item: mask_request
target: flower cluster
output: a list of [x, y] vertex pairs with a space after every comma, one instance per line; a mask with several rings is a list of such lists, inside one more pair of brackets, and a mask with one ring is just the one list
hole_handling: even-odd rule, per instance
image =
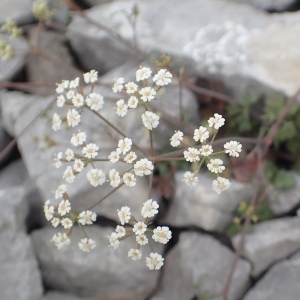
[[[129, 224], [127, 227], [118, 225], [115, 230], [109, 237], [110, 246], [116, 249], [120, 246], [120, 241], [125, 239], [131, 236], [135, 237], [136, 246], [128, 251], [128, 256], [133, 260], [140, 260], [142, 257], [142, 252], [139, 248], [149, 243], [147, 235], [148, 234], [152, 233], [152, 239], [156, 242], [164, 244], [168, 243], [172, 236], [171, 232], [167, 226], [159, 226], [153, 230], [149, 229], [148, 227], [151, 223], [151, 218], [155, 216], [158, 212], [159, 206], [157, 202], [152, 200], [153, 199], [148, 199], [143, 205], [141, 212], [142, 217], [144, 218], [143, 221], [138, 221], [132, 215], [129, 207], [125, 206], [118, 210], [118, 215], [121, 225]], [[146, 257], [146, 264], [150, 270], [158, 270], [163, 266], [164, 258], [158, 253], [151, 252], [149, 257]]]

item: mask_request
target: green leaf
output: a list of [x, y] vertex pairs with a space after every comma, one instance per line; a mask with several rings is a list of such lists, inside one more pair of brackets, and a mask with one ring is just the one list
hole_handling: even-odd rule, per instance
[[290, 189], [294, 187], [296, 183], [295, 184], [295, 179], [293, 175], [283, 170], [280, 170], [276, 175], [276, 176], [273, 181], [274, 185], [278, 190], [283, 191]]
[[269, 181], [273, 181], [273, 180], [276, 176], [279, 171], [278, 167], [271, 161], [267, 161], [265, 165], [265, 175]]
[[292, 139], [293, 138], [296, 136], [297, 132], [293, 121], [284, 121], [282, 125], [279, 129], [275, 137], [276, 142], [281, 142]]

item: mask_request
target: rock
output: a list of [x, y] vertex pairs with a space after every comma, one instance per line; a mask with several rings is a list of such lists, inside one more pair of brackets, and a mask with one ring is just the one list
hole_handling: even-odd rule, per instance
[[[11, 140], [11, 138], [4, 129], [1, 123], [0, 124], [0, 154], [4, 148], [8, 145]], [[1, 160], [0, 164], [0, 168], [1, 168], [3, 164], [7, 163], [9, 160], [8, 155], [9, 157], [9, 153], [3, 160]], [[1, 121], [1, 111], [0, 113], [0, 123]]]
[[[214, 300], [221, 299], [220, 294], [224, 286], [234, 255], [233, 253], [219, 242], [210, 236], [192, 232], [180, 233], [179, 243], [166, 255], [166, 261], [161, 282], [158, 289], [151, 300], [163, 300], [168, 299], [177, 300], [189, 300], [196, 296], [202, 299], [207, 297]], [[240, 299], [247, 289], [250, 282], [250, 264], [241, 258], [237, 264], [227, 299], [234, 300]]]
[[78, 297], [74, 295], [62, 293], [60, 292], [50, 291], [52, 292], [48, 292], [42, 299], [43, 300], [90, 300], [92, 299]]
[[264, 299], [281, 300], [283, 299], [288, 300], [294, 300], [299, 298], [300, 288], [299, 284], [300, 274], [300, 259], [299, 258], [286, 260], [275, 264], [266, 274], [246, 295], [242, 300], [266, 300]]
[[[135, 241], [130, 238], [122, 241], [119, 248], [116, 250], [108, 246], [108, 236], [114, 229], [90, 226], [85, 229], [88, 235], [96, 241], [97, 247], [91, 253], [84, 253], [79, 250], [77, 244], [78, 240], [85, 237], [81, 229], [77, 227], [73, 228], [70, 245], [60, 250], [56, 249], [50, 240], [57, 230], [52, 228], [45, 228], [31, 233], [35, 251], [39, 261], [45, 283], [52, 288], [72, 293], [78, 296], [88, 297], [101, 300], [116, 300], [145, 299], [154, 289], [159, 276], [159, 272], [149, 270], [146, 266], [145, 261], [145, 257], [149, 255], [150, 247], [143, 247], [143, 258], [138, 261], [133, 261], [127, 257], [128, 250], [135, 246]], [[162, 247], [155, 247], [155, 251], [161, 251]]]
[[[300, 218], [298, 217], [291, 218], [291, 217], [284, 218], [267, 221], [254, 225], [254, 231], [246, 235], [244, 249], [242, 255], [250, 261], [252, 265], [252, 269], [251, 273], [254, 277], [258, 276], [270, 266], [279, 260], [287, 257], [300, 248], [300, 240], [299, 236], [300, 232]], [[240, 239], [240, 233], [235, 236], [231, 239], [236, 250]]]
[[6, 23], [5, 22], [8, 17], [9, 17], [19, 23], [26, 23], [32, 20], [32, 1], [30, 0], [22, 0], [21, 2], [18, 0], [2, 0], [0, 6], [0, 24]]
[[1, 227], [0, 240], [0, 255], [1, 275], [0, 282], [1, 298], [7, 300], [40, 300], [42, 295], [42, 288], [40, 275], [38, 270], [38, 266], [34, 256], [29, 238], [23, 232], [15, 232], [11, 230], [6, 230]]
[[89, 5], [93, 6], [107, 3], [114, 1], [112, 0], [85, 0], [85, 2]]
[[171, 226], [180, 227], [193, 226], [197, 226], [206, 230], [213, 231], [223, 231], [231, 221], [235, 210], [240, 201], [243, 201], [249, 198], [251, 191], [249, 186], [232, 180], [232, 186], [226, 191], [219, 195], [212, 189], [212, 183], [213, 179], [202, 173], [199, 174], [199, 185], [195, 187], [191, 187], [182, 181], [184, 172], [177, 172], [175, 176], [175, 191], [174, 196], [166, 215], [162, 218], [161, 222]]
[[[39, 42], [38, 46], [41, 52], [43, 53], [35, 55], [33, 53], [29, 56], [26, 64], [28, 75], [28, 81], [38, 84], [42, 84], [42, 86], [35, 88], [34, 93], [44, 95], [51, 95], [55, 89], [55, 84], [62, 81], [64, 79], [69, 80], [79, 75], [72, 66], [73, 60], [67, 48], [65, 39], [62, 35], [52, 31], [43, 30], [43, 31], [39, 33]], [[37, 26], [29, 31], [29, 39], [33, 45], [36, 41], [38, 30]]]
[[66, 25], [70, 22], [71, 14], [71, 13], [67, 4], [67, 2], [58, 0], [48, 0], [49, 6], [51, 10], [53, 13], [53, 15], [51, 19], [52, 20], [61, 24]]
[[257, 0], [230, 0], [233, 1], [250, 5], [269, 11], [283, 11], [297, 1], [293, 0], [267, 0], [263, 1]]

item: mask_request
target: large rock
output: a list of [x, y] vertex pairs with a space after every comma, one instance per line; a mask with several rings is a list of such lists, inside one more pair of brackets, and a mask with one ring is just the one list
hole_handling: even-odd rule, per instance
[[52, 291], [50, 292], [49, 292], [40, 300], [90, 300], [92, 299], [84, 298], [83, 298], [73, 295], [60, 292]]
[[[275, 262], [289, 256], [296, 251], [300, 249], [300, 217], [295, 217], [293, 218], [287, 217], [285, 218], [263, 222], [254, 226], [254, 231], [246, 235], [243, 252], [242, 255], [250, 261], [252, 265], [252, 275], [255, 277], [259, 275]], [[237, 249], [241, 235], [239, 234], [234, 236], [232, 240], [235, 249]]]
[[[84, 253], [79, 250], [77, 244], [81, 238], [84, 238], [84, 233], [79, 227], [73, 228], [70, 245], [60, 250], [56, 249], [50, 240], [57, 230], [52, 228], [41, 229], [33, 232], [32, 237], [35, 251], [39, 261], [45, 283], [52, 288], [72, 293], [78, 296], [88, 297], [101, 300], [113, 300], [118, 299], [122, 300], [141, 299], [145, 299], [154, 290], [160, 272], [154, 271], [150, 271], [146, 266], [145, 261], [145, 257], [149, 255], [150, 251], [149, 247], [143, 247], [143, 258], [138, 261], [132, 261], [127, 255], [129, 249], [135, 247], [135, 240], [130, 238], [121, 241], [120, 247], [116, 250], [108, 246], [108, 236], [113, 230], [109, 228], [103, 228], [95, 226], [91, 226], [85, 229], [88, 235], [96, 241], [97, 246], [91, 253]], [[162, 251], [161, 244], [155, 246], [155, 251]]]
[[244, 184], [234, 181], [232, 181], [231, 187], [220, 195], [217, 194], [212, 188], [212, 183], [213, 179], [202, 173], [199, 174], [199, 185], [195, 187], [190, 187], [183, 182], [183, 172], [177, 172], [175, 175], [175, 192], [171, 203], [169, 209], [163, 217], [161, 222], [176, 227], [197, 226], [206, 230], [213, 231], [223, 231], [231, 221], [235, 210], [240, 201], [244, 201], [248, 199], [251, 193], [250, 187]]
[[0, 24], [3, 24], [6, 20], [9, 17], [14, 20], [20, 23], [24, 23], [30, 21], [32, 18], [32, 0], [21, 0], [23, 1], [15, 0], [2, 0], [0, 4]]
[[265, 10], [272, 11], [280, 11], [284, 10], [297, 1], [293, 0], [263, 0], [265, 1], [257, 0], [232, 0], [230, 1], [235, 1], [237, 2], [246, 4], [254, 6]]
[[[192, 232], [180, 233], [180, 238], [178, 244], [168, 253], [162, 279], [159, 287], [152, 299], [153, 300], [164, 300], [168, 299], [177, 300], [189, 300], [196, 296], [200, 298], [217, 300], [221, 299], [220, 295], [224, 286], [234, 255], [231, 251], [210, 236]], [[240, 299], [247, 289], [250, 282], [250, 264], [244, 260], [240, 259], [235, 270], [233, 277], [232, 284], [229, 290], [228, 299], [233, 300]]]

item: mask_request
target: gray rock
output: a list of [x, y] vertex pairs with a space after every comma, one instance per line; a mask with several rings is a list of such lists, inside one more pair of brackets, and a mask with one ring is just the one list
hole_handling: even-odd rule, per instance
[[[8, 145], [11, 140], [11, 138], [4, 129], [1, 123], [0, 124], [0, 153]], [[9, 153], [0, 163], [0, 169], [4, 162], [9, 162]], [[1, 121], [1, 111], [0, 113], [0, 123]]]
[[60, 292], [52, 291], [50, 292], [49, 292], [40, 300], [90, 300], [92, 299], [78, 297], [74, 295], [64, 293]]
[[15, 0], [2, 0], [0, 4], [0, 24], [3, 24], [6, 20], [9, 17], [14, 20], [20, 23], [25, 23], [31, 20], [32, 18], [32, 0], [21, 0], [23, 1]]
[[230, 0], [233, 1], [243, 3], [249, 5], [250, 5], [266, 10], [280, 11], [285, 9], [295, 2], [297, 1], [293, 0], [267, 0], [263, 1], [259, 0]]
[[182, 181], [184, 172], [177, 172], [175, 176], [175, 191], [174, 196], [166, 215], [162, 218], [161, 222], [175, 227], [188, 226], [197, 226], [209, 231], [223, 231], [233, 218], [233, 214], [239, 202], [249, 198], [251, 191], [249, 186], [235, 181], [231, 181], [232, 183], [231, 187], [220, 195], [217, 194], [212, 188], [212, 183], [213, 179], [202, 173], [199, 174], [199, 185], [195, 187], [191, 187], [187, 185]]
[[108, 3], [114, 1], [112, 0], [86, 0], [85, 2], [90, 5], [92, 6]]
[[51, 20], [55, 20], [53, 21], [66, 25], [70, 22], [71, 17], [71, 13], [67, 4], [67, 2], [58, 0], [48, 0], [49, 6], [51, 10], [53, 13]]
[[[234, 255], [231, 251], [210, 236], [192, 232], [180, 233], [180, 238], [178, 244], [167, 254], [165, 267], [160, 285], [152, 300], [163, 300], [168, 299], [177, 300], [190, 300], [196, 295], [200, 297], [217, 300], [221, 299], [220, 294], [224, 286]], [[250, 282], [250, 264], [241, 258], [237, 265], [229, 292], [228, 297], [231, 300], [240, 299], [248, 287]]]
[[41, 278], [38, 270], [38, 266], [34, 256], [29, 238], [22, 232], [17, 233], [11, 230], [5, 230], [1, 229], [0, 238], [0, 264], [1, 268], [0, 281], [1, 298], [7, 300], [13, 300], [17, 299], [22, 300], [40, 300], [42, 295], [42, 291]]
[[[254, 277], [258, 276], [270, 266], [277, 261], [287, 257], [296, 251], [300, 249], [300, 217], [295, 217], [293, 218], [287, 217], [285, 218], [263, 222], [254, 226], [254, 232], [246, 235], [244, 249], [242, 255], [250, 261], [252, 265], [252, 274]], [[236, 250], [240, 239], [240, 233], [235, 236], [231, 239]]]
[[288, 300], [294, 300], [299, 298], [300, 290], [299, 282], [300, 278], [300, 258], [294, 259], [285, 260], [274, 265], [267, 273], [246, 295], [242, 300], [266, 300], [264, 299], [281, 300], [283, 299]]
[[[108, 236], [114, 229], [91, 226], [85, 229], [88, 235], [96, 241], [97, 246], [91, 253], [84, 253], [79, 250], [77, 244], [81, 238], [84, 238], [84, 233], [77, 227], [73, 228], [70, 245], [60, 250], [56, 249], [50, 240], [53, 235], [57, 230], [50, 228], [41, 229], [33, 232], [32, 237], [35, 251], [39, 261], [45, 283], [52, 288], [72, 293], [78, 296], [89, 297], [101, 300], [116, 300], [145, 299], [154, 289], [160, 272], [151, 271], [146, 267], [145, 258], [149, 253], [149, 247], [143, 247], [143, 258], [138, 261], [132, 261], [127, 255], [129, 249], [134, 247], [135, 243], [134, 239], [127, 239], [122, 241], [119, 248], [116, 250], [108, 246]], [[155, 251], [163, 249], [159, 245], [155, 245]]]

